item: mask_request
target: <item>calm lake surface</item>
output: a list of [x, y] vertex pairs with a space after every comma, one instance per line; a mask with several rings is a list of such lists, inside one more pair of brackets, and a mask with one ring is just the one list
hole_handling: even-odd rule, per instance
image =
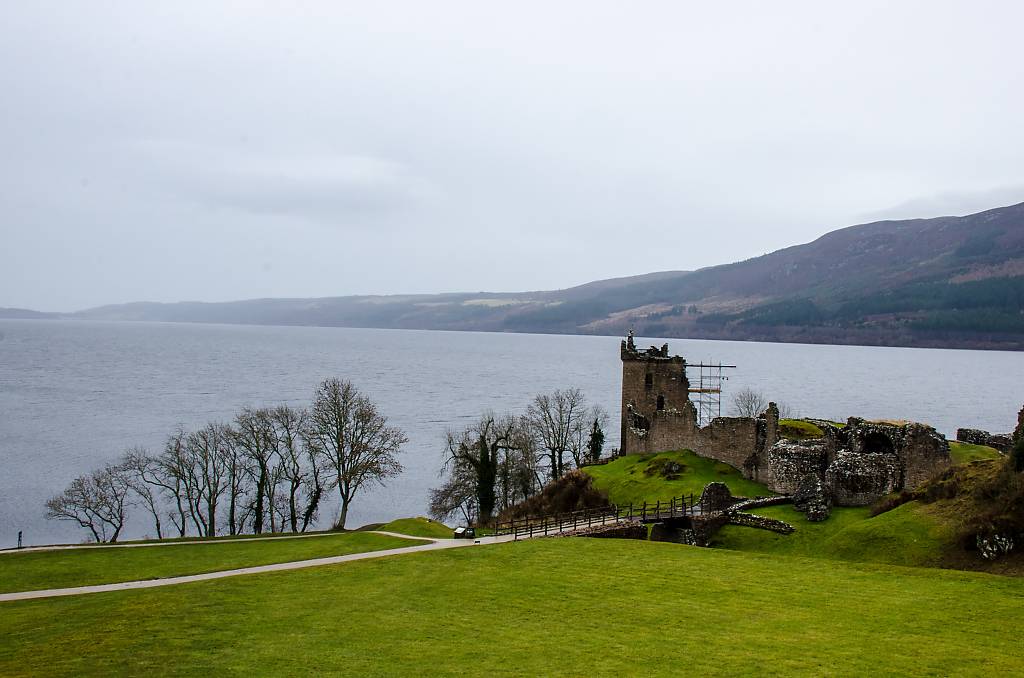
[[[446, 429], [467, 426], [484, 410], [523, 412], [533, 394], [574, 386], [611, 413], [606, 449], [617, 446], [620, 378], [619, 337], [600, 337], [296, 327], [265, 327], [186, 324], [0, 320], [0, 547], [15, 546], [19, 529], [24, 531], [26, 544], [82, 541], [87, 533], [73, 525], [44, 520], [44, 503], [76, 477], [120, 455], [126, 447], [141, 445], [156, 453], [177, 425], [195, 429], [212, 420], [229, 420], [241, 407], [286, 403], [306, 406], [318, 381], [335, 376], [352, 380], [410, 438], [402, 456], [404, 475], [355, 499], [348, 526], [425, 513], [427, 490], [437, 484]], [[738, 366], [726, 384], [726, 394], [751, 386], [803, 416], [909, 419], [927, 422], [951, 437], [957, 427], [968, 426], [1003, 432], [1012, 429], [1024, 397], [1024, 353], [681, 340], [669, 340], [671, 351], [692, 361], [720, 361]], [[128, 537], [140, 537], [152, 529], [139, 509]], [[321, 513], [325, 525], [336, 513], [336, 500]], [[641, 347], [667, 340], [637, 338]]]

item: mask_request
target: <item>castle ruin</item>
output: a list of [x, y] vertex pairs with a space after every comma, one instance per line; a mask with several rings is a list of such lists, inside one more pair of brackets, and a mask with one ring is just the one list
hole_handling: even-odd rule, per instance
[[814, 420], [823, 432], [823, 437], [796, 442], [780, 438], [778, 407], [773, 403], [758, 417], [715, 417], [705, 426], [700, 426], [697, 410], [690, 398], [692, 390], [686, 375], [687, 363], [682, 356], [670, 356], [668, 345], [638, 350], [631, 335], [621, 342], [622, 377], [621, 454], [645, 454], [685, 449], [740, 469], [744, 476], [782, 494], [792, 494], [809, 475], [821, 480], [837, 505], [866, 505], [891, 492], [913, 488], [951, 463], [948, 441], [931, 426], [917, 423], [870, 422], [852, 417], [844, 425]]

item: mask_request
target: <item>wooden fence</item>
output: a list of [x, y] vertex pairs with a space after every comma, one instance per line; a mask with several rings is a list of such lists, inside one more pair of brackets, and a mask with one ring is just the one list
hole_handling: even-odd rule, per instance
[[616, 505], [552, 515], [518, 519], [496, 523], [494, 536], [512, 535], [514, 538], [553, 534], [601, 525], [623, 522], [656, 522], [669, 518], [697, 515], [701, 513], [701, 507], [695, 504], [692, 493], [689, 497], [683, 496], [675, 497], [667, 501], [647, 502], [638, 505], [632, 504], [622, 507]]

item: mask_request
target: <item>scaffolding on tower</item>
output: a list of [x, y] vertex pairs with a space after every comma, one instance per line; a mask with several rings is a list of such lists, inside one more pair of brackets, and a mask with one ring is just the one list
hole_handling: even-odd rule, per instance
[[[722, 370], [735, 369], [736, 365], [726, 365], [719, 363], [703, 363], [686, 364], [687, 376], [690, 385], [688, 392], [694, 396], [691, 400], [696, 405], [698, 416], [698, 424], [703, 427], [707, 425], [713, 419], [721, 416], [721, 397], [723, 384], [729, 377]], [[690, 373], [692, 369], [697, 373]]]

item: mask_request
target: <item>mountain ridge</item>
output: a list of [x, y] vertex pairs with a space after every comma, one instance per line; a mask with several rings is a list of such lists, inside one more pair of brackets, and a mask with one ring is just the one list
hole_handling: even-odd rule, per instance
[[788, 247], [746, 260], [688, 271], [666, 271], [594, 281], [559, 290], [512, 293], [461, 293], [253, 299], [227, 302], [134, 302], [86, 309], [63, 317], [115, 320], [138, 320], [590, 334], [621, 334], [631, 328], [643, 336], [961, 348], [1024, 349], [1024, 202], [959, 217], [878, 221], [835, 229], [808, 243]]

